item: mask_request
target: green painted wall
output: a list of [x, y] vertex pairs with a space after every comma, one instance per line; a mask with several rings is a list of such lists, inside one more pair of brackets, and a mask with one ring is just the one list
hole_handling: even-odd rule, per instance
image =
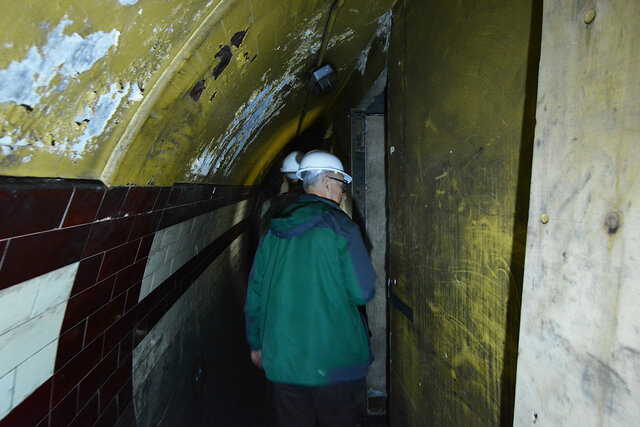
[[509, 424], [512, 418], [519, 315], [535, 103], [540, 26], [539, 7], [526, 0], [477, 2], [469, 0], [430, 2], [404, 0], [394, 7], [389, 63], [389, 137], [387, 151], [389, 218], [389, 270], [391, 291], [390, 320], [390, 409], [392, 425], [490, 425]]

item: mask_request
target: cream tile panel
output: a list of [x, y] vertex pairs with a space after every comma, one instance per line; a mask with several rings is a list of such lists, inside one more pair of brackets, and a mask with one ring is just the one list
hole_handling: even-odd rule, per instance
[[55, 340], [16, 368], [16, 377], [14, 395], [14, 406], [16, 406], [26, 398], [50, 377], [53, 375], [55, 358], [57, 350], [58, 340]]
[[1, 335], [30, 319], [35, 300], [38, 294], [39, 283], [34, 279], [2, 290], [0, 293], [0, 335]]
[[11, 410], [12, 406], [12, 399], [14, 383], [15, 375], [15, 371], [12, 371], [0, 378], [0, 420]]
[[140, 302], [163, 282], [203, 249], [244, 217], [249, 201], [245, 200], [196, 217], [164, 229], [155, 234], [144, 275], [139, 298]]
[[[43, 348], [58, 338], [59, 333], [69, 295], [72, 287], [79, 263], [75, 263], [6, 289], [0, 295], [0, 315], [3, 322], [0, 328], [3, 332], [0, 335], [0, 376], [4, 375]], [[17, 320], [12, 320], [10, 316]]]
[[0, 336], [24, 322], [37, 316], [68, 299], [75, 277], [79, 263], [74, 263], [0, 291]]
[[47, 311], [39, 316], [0, 336], [0, 376], [12, 370], [58, 338], [66, 306], [64, 303], [59, 305]]
[[0, 417], [6, 415], [11, 409], [19, 404], [53, 374], [59, 334], [69, 296], [75, 279], [79, 263], [74, 263], [22, 283], [0, 291]]

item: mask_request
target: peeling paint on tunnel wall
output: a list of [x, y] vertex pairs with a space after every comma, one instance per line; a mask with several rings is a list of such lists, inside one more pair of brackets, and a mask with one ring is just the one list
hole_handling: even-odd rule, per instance
[[525, 108], [532, 3], [523, 1], [480, 6], [472, 1], [421, 2], [408, 0], [394, 9], [389, 62], [389, 138], [387, 152], [389, 215], [390, 349], [390, 411], [391, 425], [509, 425], [513, 403], [517, 335], [513, 336], [513, 323], [517, 325], [524, 254], [526, 211], [517, 201], [521, 178], [528, 184], [526, 162], [521, 161], [521, 151], [532, 144], [532, 135], [523, 134], [523, 129], [532, 129], [533, 117]]
[[[240, 182], [260, 176], [249, 164], [257, 160], [264, 169], [292, 136], [305, 98], [309, 71], [320, 46], [331, 2], [318, 0], [307, 2], [268, 2], [199, 0], [179, 3], [124, 0], [98, 0], [90, 5], [74, 0], [59, 1], [54, 8], [40, 7], [36, 0], [30, 0], [14, 5], [1, 16], [0, 49], [3, 53], [0, 63], [0, 173], [5, 175], [98, 178], [109, 184], [171, 184], [175, 182]], [[377, 22], [393, 1], [380, 1], [373, 4], [359, 0], [340, 12], [329, 38], [326, 59], [336, 64], [345, 83], [353, 69], [358, 55], [376, 32]], [[311, 101], [309, 120], [317, 118], [336, 99], [336, 95]]]

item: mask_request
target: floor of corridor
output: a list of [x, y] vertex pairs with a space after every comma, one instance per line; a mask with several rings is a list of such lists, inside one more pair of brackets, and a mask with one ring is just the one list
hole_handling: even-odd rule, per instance
[[[271, 395], [262, 372], [252, 365], [248, 356], [249, 349], [244, 338], [244, 324], [242, 307], [229, 302], [235, 300], [229, 287], [220, 303], [213, 311], [209, 336], [205, 337], [210, 343], [202, 343], [202, 352], [208, 361], [196, 382], [194, 377], [182, 380], [180, 388], [173, 393], [164, 413], [159, 416], [151, 424], [165, 427], [182, 425], [197, 426], [267, 427], [276, 426], [273, 405], [269, 403]], [[382, 427], [388, 425], [385, 416], [369, 417], [365, 426]]]

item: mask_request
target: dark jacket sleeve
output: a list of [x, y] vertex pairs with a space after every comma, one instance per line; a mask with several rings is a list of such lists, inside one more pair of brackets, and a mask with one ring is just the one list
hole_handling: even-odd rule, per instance
[[373, 299], [375, 288], [376, 276], [363, 240], [359, 230], [355, 223], [350, 220], [344, 224], [344, 236], [347, 241], [347, 255], [344, 259], [343, 266], [343, 271], [346, 278], [347, 292], [352, 302], [358, 305], [363, 305]]

